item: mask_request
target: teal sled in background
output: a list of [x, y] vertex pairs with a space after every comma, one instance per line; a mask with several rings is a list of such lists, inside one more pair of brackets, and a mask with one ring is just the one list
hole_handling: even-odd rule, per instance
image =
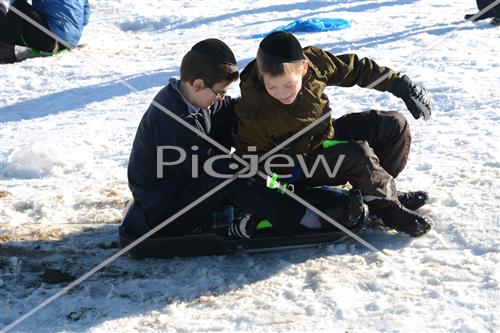
[[251, 36], [251, 38], [261, 38], [267, 35], [272, 32], [279, 31], [283, 31], [292, 33], [296, 33], [305, 32], [305, 33], [316, 32], [333, 31], [346, 29], [352, 26], [351, 25], [350, 21], [340, 18], [309, 18], [307, 19], [300, 19], [293, 22], [287, 25], [281, 26], [267, 33], [261, 34], [256, 34]]

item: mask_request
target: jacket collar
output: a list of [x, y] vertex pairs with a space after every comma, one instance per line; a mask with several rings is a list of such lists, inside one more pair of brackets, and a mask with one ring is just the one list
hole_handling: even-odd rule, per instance
[[186, 105], [190, 114], [197, 114], [200, 112], [201, 108], [195, 106], [185, 98], [181, 91], [180, 86], [181, 81], [175, 78], [170, 78], [169, 83], [173, 89], [177, 92], [182, 99]]

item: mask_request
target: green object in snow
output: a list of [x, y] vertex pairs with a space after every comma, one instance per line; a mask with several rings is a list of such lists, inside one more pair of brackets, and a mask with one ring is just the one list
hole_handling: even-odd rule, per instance
[[26, 42], [23, 35], [21, 35], [21, 39], [24, 44], [24, 46], [30, 48], [32, 53], [33, 57], [47, 57], [55, 55], [68, 51], [70, 49], [65, 48], [61, 50], [54, 52], [47, 52], [39, 50], [36, 49], [29, 46]]

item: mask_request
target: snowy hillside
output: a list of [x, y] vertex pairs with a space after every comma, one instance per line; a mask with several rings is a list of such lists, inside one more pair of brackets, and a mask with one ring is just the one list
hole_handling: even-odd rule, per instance
[[[392, 0], [268, 1], [217, 1], [93, 0], [91, 18], [82, 41], [84, 48], [49, 58], [30, 59], [13, 65], [0, 65], [1, 169], [0, 206], [0, 330], [118, 251], [117, 228], [126, 202], [130, 198], [125, 171], [138, 122], [155, 94], [178, 72], [182, 56], [198, 40], [213, 37], [223, 39], [235, 52], [241, 69], [254, 57], [260, 40], [248, 36], [263, 33], [302, 17], [337, 17], [350, 20], [353, 27], [340, 31], [296, 35], [304, 46], [314, 44], [336, 54], [353, 52], [409, 74], [413, 80], [423, 83], [433, 96], [434, 108], [430, 121], [414, 120], [401, 101], [389, 94], [358, 88], [327, 88], [336, 115], [373, 109], [402, 111], [411, 123], [413, 138], [408, 166], [398, 179], [399, 188], [411, 190], [428, 189], [432, 202], [420, 211], [437, 222], [433, 231], [418, 239], [373, 229], [359, 235], [389, 255], [371, 252], [353, 240], [328, 247], [250, 255], [246, 254], [166, 260], [133, 260], [124, 255], [11, 330], [15, 332], [185, 332], [239, 331], [270, 332], [284, 331], [373, 332], [500, 332], [500, 291], [500, 27], [493, 27], [487, 20], [477, 23], [463, 22], [463, 14], [476, 12], [475, 1]], [[229, 93], [237, 97], [239, 90], [235, 84]], [[123, 81], [136, 88], [134, 92], [123, 85]]]

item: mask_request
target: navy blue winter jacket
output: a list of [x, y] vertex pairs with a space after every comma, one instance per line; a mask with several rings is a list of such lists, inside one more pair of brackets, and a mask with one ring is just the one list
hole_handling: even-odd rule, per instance
[[[153, 227], [172, 214], [179, 205], [177, 201], [180, 192], [193, 182], [193, 155], [197, 156], [197, 161], [200, 177], [203, 171], [202, 164], [210, 157], [221, 153], [200, 136], [191, 131], [152, 104], [142, 118], [136, 133], [128, 165], [128, 177], [129, 185], [135, 201], [139, 203], [147, 215], [149, 225]], [[208, 135], [229, 149], [233, 143], [231, 127], [235, 119], [233, 108], [236, 100], [226, 96], [224, 100], [216, 102], [212, 109], [209, 119], [205, 119], [202, 112], [195, 114], [188, 112], [188, 106], [174, 85], [176, 80], [171, 80], [171, 82], [157, 94], [154, 100], [171, 111], [202, 132]], [[157, 155], [159, 146], [171, 146], [182, 147], [188, 156], [182, 164], [162, 167], [163, 178], [157, 178]], [[178, 151], [168, 149], [163, 151], [162, 161], [176, 161], [180, 155]], [[191, 151], [192, 146], [200, 147], [196, 152]]]

